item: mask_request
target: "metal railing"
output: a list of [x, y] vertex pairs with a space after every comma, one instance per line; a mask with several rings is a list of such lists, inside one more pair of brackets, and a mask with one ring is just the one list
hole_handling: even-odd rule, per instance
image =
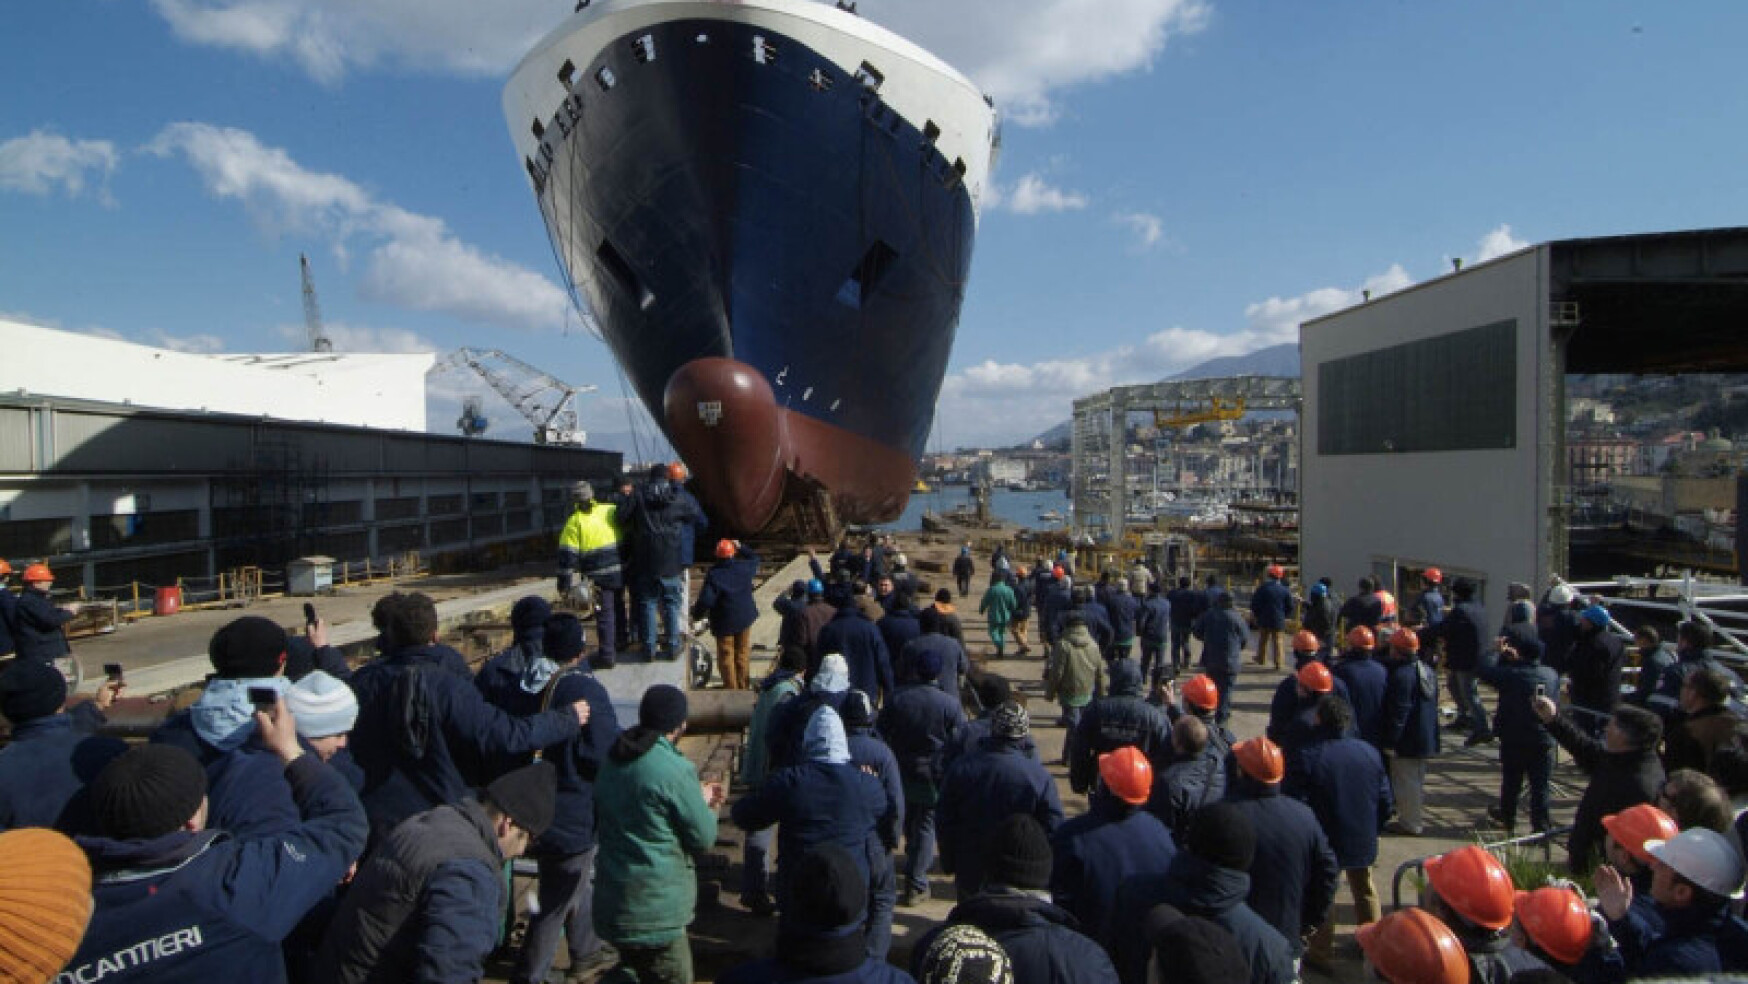
[[[1542, 847], [1544, 860], [1551, 865], [1553, 861], [1553, 847], [1554, 839], [1570, 833], [1573, 828], [1568, 826], [1554, 828], [1524, 836], [1491, 843], [1482, 843], [1480, 847], [1497, 856], [1502, 849], [1536, 846]], [[1412, 871], [1423, 875], [1425, 862], [1430, 858], [1442, 856], [1445, 852], [1439, 852], [1406, 861], [1398, 865], [1393, 873], [1391, 887], [1392, 911], [1402, 909], [1402, 885], [1407, 874]]]

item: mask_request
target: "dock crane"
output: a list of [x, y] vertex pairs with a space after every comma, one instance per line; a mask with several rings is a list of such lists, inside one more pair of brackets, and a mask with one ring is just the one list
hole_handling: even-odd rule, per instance
[[325, 353], [333, 351], [333, 343], [325, 334], [309, 261], [306, 254], [300, 254], [300, 263], [303, 306], [307, 332], [312, 352]]
[[[594, 386], [574, 386], [502, 351], [462, 348], [451, 353], [433, 367], [433, 372], [467, 369], [476, 373], [534, 426], [534, 441], [539, 444], [581, 446], [587, 435], [580, 429], [574, 403], [576, 395], [596, 391]], [[483, 416], [476, 405], [457, 422], [465, 435], [473, 436], [484, 430]]]
[[1224, 402], [1220, 397], [1210, 397], [1206, 408], [1177, 406], [1172, 413], [1154, 411], [1154, 422], [1156, 430], [1178, 429], [1198, 424], [1242, 419], [1246, 412], [1245, 397], [1241, 394]]

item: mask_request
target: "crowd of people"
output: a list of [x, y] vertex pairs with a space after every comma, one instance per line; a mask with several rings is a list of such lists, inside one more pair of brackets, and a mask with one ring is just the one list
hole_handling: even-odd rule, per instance
[[[732, 800], [681, 754], [691, 703], [675, 686], [649, 686], [623, 727], [595, 669], [613, 662], [623, 613], [601, 603], [592, 653], [580, 619], [531, 594], [511, 609], [512, 642], [476, 670], [440, 641], [435, 605], [421, 593], [391, 593], [373, 607], [377, 655], [354, 668], [315, 622], [299, 636], [258, 615], [233, 619], [210, 638], [211, 675], [192, 705], [169, 715], [148, 742], [132, 746], [101, 733], [121, 681], [73, 705], [51, 654], [23, 650], [0, 674], [0, 711], [12, 728], [0, 762], [0, 980], [477, 981], [496, 953], [514, 982], [549, 981], [562, 946], [566, 981], [690, 982], [695, 976], [689, 933], [699, 901], [698, 858], [717, 844], [720, 813], [743, 833], [738, 918], [777, 920], [771, 951], [718, 977], [727, 982], [1286, 982], [1339, 966], [1335, 900], [1344, 881], [1368, 972], [1398, 984], [1610, 981], [1748, 971], [1748, 924], [1739, 919], [1748, 762], [1735, 676], [1712, 656], [1706, 628], [1683, 622], [1670, 652], [1650, 625], [1636, 629], [1637, 686], [1621, 686], [1629, 653], [1606, 606], [1557, 585], [1538, 602], [1514, 585], [1506, 625], [1492, 631], [1473, 583], [1429, 571], [1406, 606], [1368, 579], [1346, 600], [1324, 581], [1300, 594], [1271, 566], [1244, 606], [1214, 578], [1199, 588], [1142, 565], [1081, 580], [1066, 554], [1023, 565], [996, 550], [978, 604], [994, 656], [1033, 664], [1018, 681], [973, 664], [959, 611], [978, 572], [968, 545], [953, 563], [954, 585], [929, 594], [888, 539], [842, 545], [775, 603], [779, 644], [773, 672], [754, 682], [747, 659], [756, 553], [720, 540], [691, 607], [718, 639], [724, 685], [757, 691]], [[1427, 834], [1423, 786], [1450, 726], [1470, 749], [1497, 742], [1502, 786], [1484, 822], [1512, 832], [1525, 785], [1532, 831], [1551, 831], [1549, 783], [1558, 746], [1588, 778], [1565, 844], [1571, 881], [1518, 885], [1496, 855], [1476, 845], [1426, 859], [1420, 906], [1384, 914], [1373, 879], [1381, 838]], [[587, 580], [605, 596], [635, 584], [645, 645], [671, 648], [681, 615], [670, 612], [665, 645], [656, 615], [687, 599], [679, 526], [697, 529], [667, 470], [601, 503], [582, 485], [560, 547], [561, 598]], [[1234, 734], [1231, 702], [1246, 655], [1283, 673], [1260, 734]], [[953, 908], [937, 926], [912, 927], [908, 967], [892, 964], [894, 918], [945, 891], [950, 878]], [[1026, 694], [1039, 683], [1065, 738], [1060, 761], [1045, 764]], [[524, 855], [535, 863], [532, 905], [514, 905], [507, 866]], [[1088, 809], [1068, 817], [1050, 765], [1060, 765]], [[1449, 726], [1439, 716], [1445, 686], [1462, 715]]]

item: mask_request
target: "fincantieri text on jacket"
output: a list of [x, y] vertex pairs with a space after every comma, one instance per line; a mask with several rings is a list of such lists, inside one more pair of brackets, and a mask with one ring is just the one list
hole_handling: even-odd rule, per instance
[[94, 984], [112, 975], [147, 966], [155, 961], [163, 959], [200, 947], [203, 943], [200, 926], [192, 926], [151, 939], [145, 940], [101, 958], [64, 971], [57, 976], [57, 984]]

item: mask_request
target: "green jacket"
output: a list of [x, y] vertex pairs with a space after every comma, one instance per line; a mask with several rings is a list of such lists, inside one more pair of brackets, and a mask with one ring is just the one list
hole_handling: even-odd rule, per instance
[[978, 611], [987, 614], [988, 623], [993, 626], [1004, 626], [1011, 621], [1017, 604], [1017, 599], [1011, 587], [1002, 582], [997, 582], [989, 587], [983, 596]]
[[1046, 699], [1058, 700], [1070, 706], [1085, 706], [1105, 687], [1105, 664], [1097, 642], [1084, 625], [1076, 624], [1066, 628], [1061, 637], [1050, 647], [1044, 683]]
[[784, 671], [784, 675], [773, 674], [762, 686], [754, 708], [742, 756], [741, 781], [751, 788], [756, 788], [763, 784], [768, 770], [768, 752], [767, 745], [770, 724], [778, 705], [802, 692], [803, 684], [802, 676]]
[[660, 946], [682, 935], [693, 920], [697, 893], [697, 879], [693, 855], [711, 848], [717, 836], [717, 818], [702, 796], [696, 771], [665, 737], [657, 737], [642, 755], [637, 754], [639, 728], [625, 732], [606, 757], [594, 784], [599, 846], [595, 873], [593, 924], [599, 936], [616, 945]]

